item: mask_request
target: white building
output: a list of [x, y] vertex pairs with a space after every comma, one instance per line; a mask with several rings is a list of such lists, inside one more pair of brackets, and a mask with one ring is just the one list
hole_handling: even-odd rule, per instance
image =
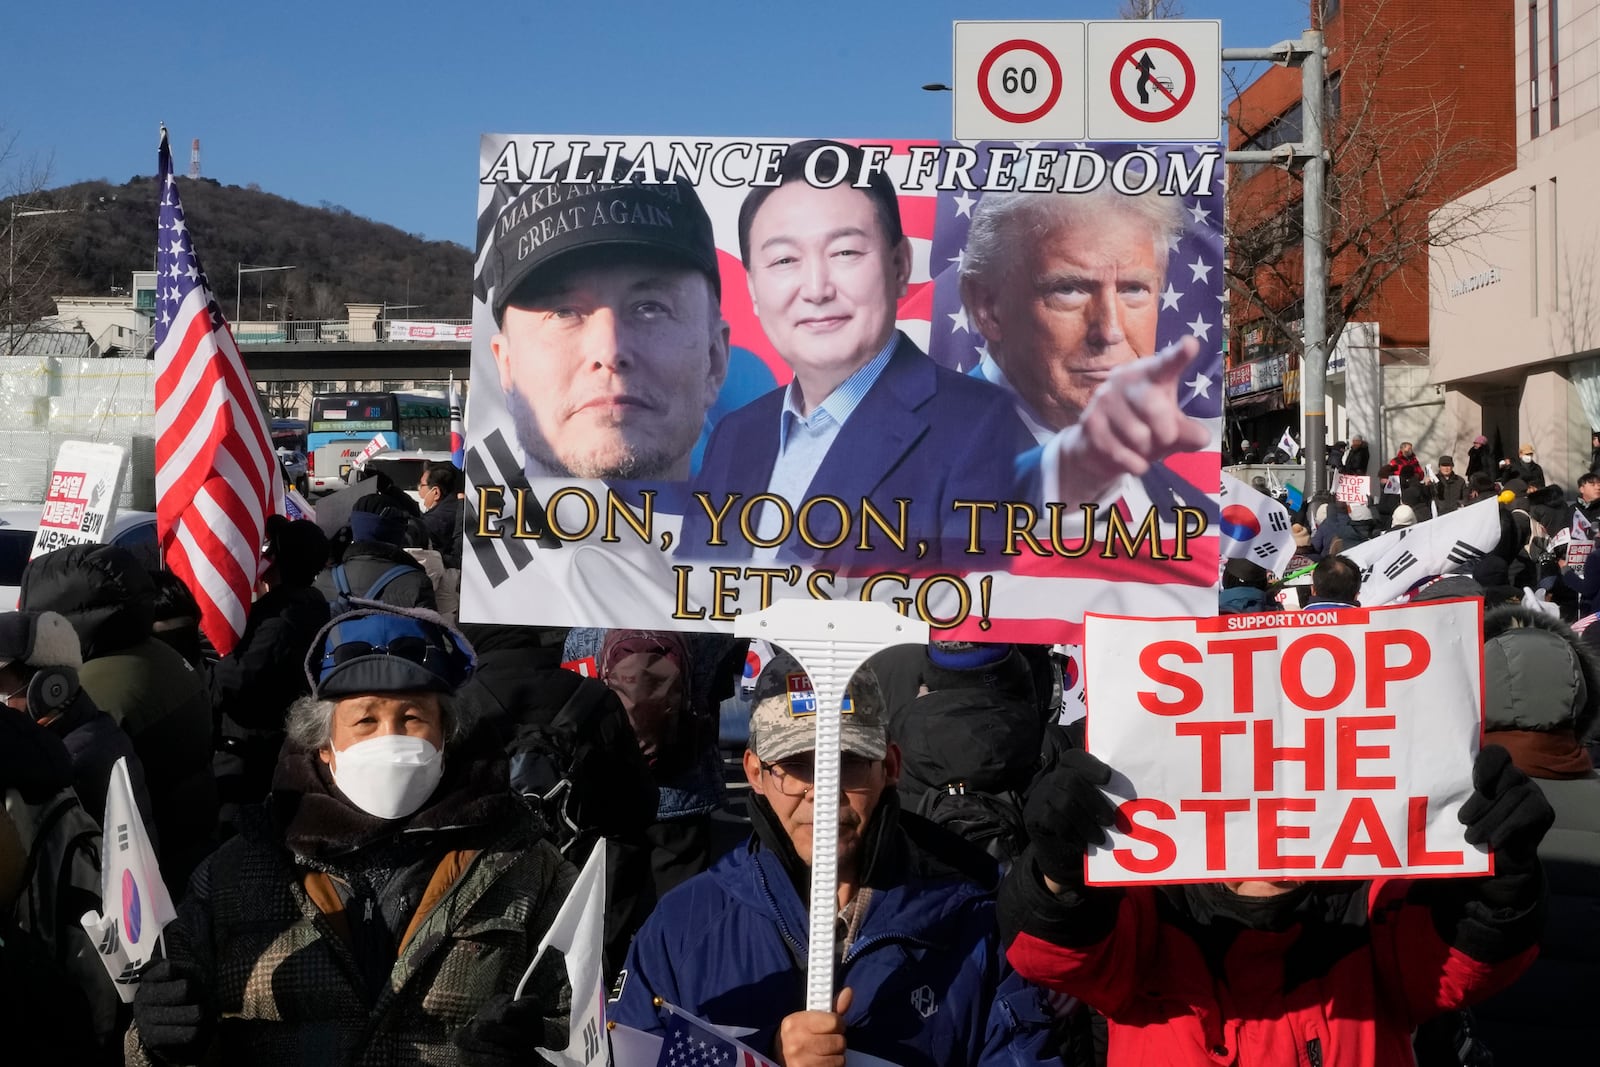
[[1533, 445], [1549, 479], [1570, 489], [1590, 463], [1590, 433], [1600, 428], [1600, 198], [1594, 193], [1600, 168], [1600, 0], [1527, 0], [1516, 7], [1518, 169], [1441, 208], [1432, 218], [1435, 234], [1449, 227], [1482, 230], [1469, 240], [1433, 251], [1430, 260], [1431, 381], [1445, 389], [1444, 419], [1448, 434], [1462, 441], [1482, 432], [1512, 456], [1521, 442]]

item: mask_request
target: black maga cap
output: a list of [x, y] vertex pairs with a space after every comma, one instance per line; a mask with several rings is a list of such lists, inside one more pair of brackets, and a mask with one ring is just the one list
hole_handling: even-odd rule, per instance
[[[707, 275], [720, 297], [718, 258], [711, 222], [691, 182], [657, 171], [657, 184], [646, 184], [638, 174], [628, 182], [542, 183], [530, 185], [508, 202], [494, 222], [485, 273], [493, 289], [492, 311], [499, 322], [512, 294], [535, 272], [573, 251], [595, 248], [636, 248], [668, 255]], [[584, 156], [574, 173], [601, 175], [605, 170], [605, 156]], [[625, 176], [633, 164], [620, 156], [610, 173]]]

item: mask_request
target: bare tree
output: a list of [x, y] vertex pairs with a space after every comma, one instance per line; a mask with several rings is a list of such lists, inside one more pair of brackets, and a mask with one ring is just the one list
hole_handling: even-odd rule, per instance
[[1182, 0], [1122, 0], [1120, 7], [1120, 17], [1124, 19], [1181, 18], [1184, 14]]
[[276, 381], [262, 383], [270, 419], [299, 417], [303, 396], [308, 393], [308, 383]]
[[305, 306], [311, 318], [322, 320], [333, 320], [341, 318], [345, 313], [346, 309], [335, 286], [327, 282], [317, 281], [309, 284], [309, 300]]
[[0, 354], [10, 354], [36, 324], [38, 319], [51, 311], [50, 297], [58, 288], [56, 274], [57, 255], [71, 208], [51, 202], [46, 191], [49, 181], [49, 162], [36, 158], [22, 158], [17, 151], [17, 136], [0, 124], [0, 254], [5, 257], [5, 270], [0, 276], [0, 310], [4, 313], [5, 329], [0, 338]]
[[[1338, 47], [1343, 63], [1328, 77], [1323, 137], [1329, 158], [1325, 222], [1330, 270], [1327, 336], [1331, 345], [1347, 322], [1371, 316], [1386, 293], [1428, 300], [1428, 256], [1470, 255], [1480, 239], [1500, 231], [1505, 204], [1504, 198], [1453, 199], [1497, 175], [1495, 159], [1505, 157], [1505, 146], [1493, 131], [1459, 116], [1447, 86], [1429, 78], [1425, 60], [1434, 44], [1420, 23], [1388, 18], [1382, 0], [1364, 11], [1349, 6]], [[1270, 169], [1264, 177], [1235, 170], [1229, 198], [1230, 231], [1226, 271], [1237, 324], [1262, 326], [1278, 344], [1300, 353], [1304, 340], [1294, 323], [1303, 315], [1303, 211], [1299, 172]], [[1300, 140], [1301, 117], [1297, 107], [1279, 116], [1250, 115], [1237, 101], [1229, 109], [1228, 122], [1245, 135], [1246, 148]], [[1240, 89], [1233, 70], [1228, 71], [1236, 95]]]

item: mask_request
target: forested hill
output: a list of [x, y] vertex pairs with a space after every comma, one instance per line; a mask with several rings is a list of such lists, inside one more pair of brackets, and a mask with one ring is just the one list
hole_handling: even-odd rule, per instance
[[[242, 318], [343, 318], [346, 302], [422, 305], [399, 314], [412, 318], [464, 318], [470, 315], [472, 256], [466, 247], [447, 241], [431, 241], [356, 215], [338, 205], [307, 206], [257, 189], [221, 184], [211, 179], [178, 179], [191, 235], [214, 290], [230, 317], [235, 306], [236, 265], [294, 265], [295, 270], [244, 274]], [[158, 211], [158, 183], [154, 177], [140, 177], [118, 187], [107, 182], [86, 182], [35, 193], [28, 198], [30, 206], [69, 207], [74, 213], [29, 221], [48, 222], [53, 241], [48, 292], [78, 295], [110, 295], [113, 286], [127, 290], [133, 271], [153, 267]]]

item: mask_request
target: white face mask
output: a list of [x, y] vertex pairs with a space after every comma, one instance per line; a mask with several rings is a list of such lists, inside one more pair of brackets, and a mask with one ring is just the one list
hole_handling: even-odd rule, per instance
[[339, 790], [360, 809], [378, 818], [389, 820], [403, 818], [417, 811], [432, 795], [442, 776], [442, 754], [432, 743], [423, 738], [401, 735], [383, 735], [359, 742], [336, 752], [332, 776]]

